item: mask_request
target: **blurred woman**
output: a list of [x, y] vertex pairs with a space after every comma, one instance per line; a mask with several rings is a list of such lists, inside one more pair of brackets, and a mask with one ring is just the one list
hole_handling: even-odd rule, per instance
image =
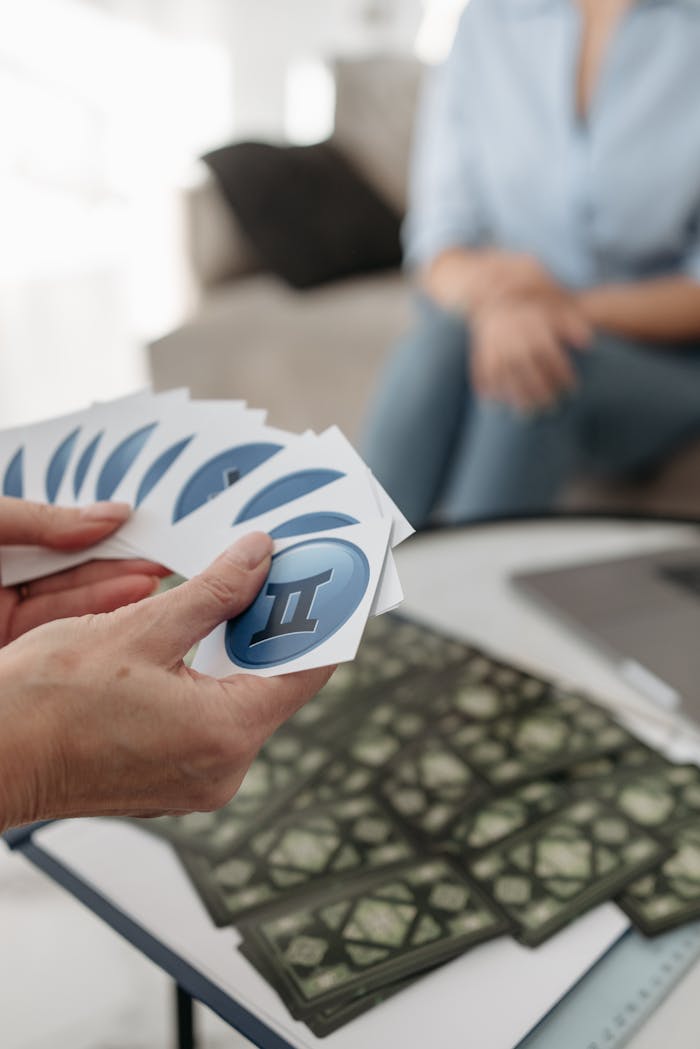
[[549, 509], [570, 477], [585, 471], [625, 477], [652, 468], [700, 429], [700, 0], [472, 0], [464, 14], [450, 58], [428, 85], [417, 134], [410, 213], [406, 226], [406, 255], [418, 287], [418, 322], [391, 359], [374, 403], [365, 435], [365, 454], [375, 473], [417, 527], [435, 514], [450, 522]]

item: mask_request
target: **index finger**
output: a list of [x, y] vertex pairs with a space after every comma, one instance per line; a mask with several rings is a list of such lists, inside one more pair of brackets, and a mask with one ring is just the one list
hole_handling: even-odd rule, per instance
[[66, 508], [7, 497], [0, 497], [0, 545], [35, 545], [58, 550], [79, 550], [92, 545], [108, 536], [127, 520], [131, 513], [131, 508], [128, 504], [103, 502], [80, 508]]

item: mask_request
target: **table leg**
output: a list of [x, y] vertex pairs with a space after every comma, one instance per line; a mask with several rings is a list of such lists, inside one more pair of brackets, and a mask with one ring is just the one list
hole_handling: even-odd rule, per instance
[[176, 1013], [177, 1049], [196, 1049], [196, 1041], [193, 1006], [193, 998], [182, 988], [176, 984]]

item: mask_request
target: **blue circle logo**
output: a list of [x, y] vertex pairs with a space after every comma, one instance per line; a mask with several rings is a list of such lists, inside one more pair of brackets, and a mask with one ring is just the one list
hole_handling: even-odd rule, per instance
[[284, 550], [273, 558], [271, 570], [261, 592], [248, 610], [227, 625], [225, 639], [227, 655], [234, 664], [248, 669], [270, 668], [291, 661], [312, 651], [337, 632], [353, 615], [366, 593], [370, 577], [369, 563], [363, 551], [345, 540], [328, 538], [310, 540]]

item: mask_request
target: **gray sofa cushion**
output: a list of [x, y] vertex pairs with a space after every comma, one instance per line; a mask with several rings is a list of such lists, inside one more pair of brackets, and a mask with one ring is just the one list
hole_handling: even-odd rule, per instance
[[411, 318], [411, 294], [407, 283], [397, 271], [365, 277], [351, 278], [301, 293], [291, 290], [277, 278], [264, 274], [242, 279], [208, 294], [194, 319], [149, 347], [151, 375], [156, 389], [187, 385], [196, 398], [238, 397], [248, 399], [253, 406], [269, 409], [271, 424], [298, 431], [338, 424], [351, 437], [356, 437], [381, 364], [400, 335], [407, 329]]
[[399, 56], [376, 56], [365, 60], [339, 59], [334, 64], [336, 91], [335, 130], [330, 141], [347, 156], [400, 215], [406, 211], [409, 162], [417, 102], [424, 67], [415, 59]]

